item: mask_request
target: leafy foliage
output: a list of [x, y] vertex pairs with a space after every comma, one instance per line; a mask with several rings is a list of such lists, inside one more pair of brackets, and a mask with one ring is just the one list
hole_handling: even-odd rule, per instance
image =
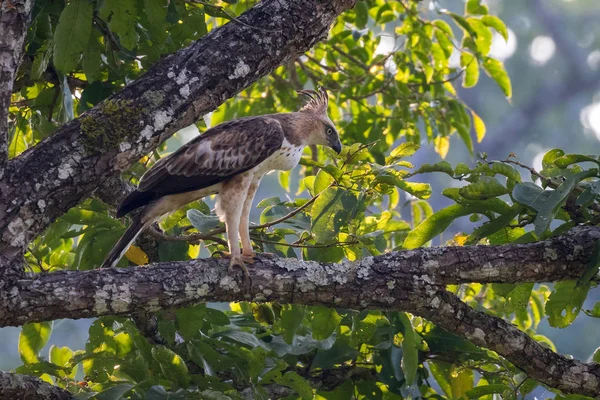
[[[339, 18], [326, 41], [252, 86], [212, 114], [210, 124], [246, 115], [298, 109], [293, 90], [322, 84], [333, 91], [330, 113], [347, 145], [338, 157], [326, 149], [308, 150], [301, 162], [301, 180], [283, 171], [278, 179], [290, 198], [273, 197], [260, 201], [260, 225], [252, 230], [255, 246], [278, 255], [332, 263], [432, 244], [457, 218], [468, 217], [477, 224], [473, 231], [440, 243], [454, 245], [524, 243], [551, 237], [579, 224], [599, 224], [599, 157], [565, 153], [558, 149], [547, 152], [539, 172], [512, 158], [495, 162], [480, 154], [475, 165], [440, 163], [415, 166], [408, 160], [424, 141], [431, 144], [443, 158], [449, 152], [451, 136], [456, 134], [471, 153], [487, 132], [483, 120], [458, 99], [455, 86], [472, 87], [478, 83], [481, 70], [496, 81], [504, 97], [511, 98], [512, 86], [501, 62], [489, 57], [493, 31], [507, 38], [507, 27], [478, 0], [468, 0], [461, 14], [438, 8], [425, 20], [418, 1], [367, 0]], [[24, 325], [18, 345], [23, 364], [17, 371], [32, 374], [78, 394], [79, 398], [238, 399], [247, 390], [256, 398], [269, 398], [273, 386], [283, 387], [288, 398], [318, 399], [477, 398], [512, 398], [529, 393], [538, 385], [496, 354], [480, 348], [419, 318], [403, 313], [365, 312], [281, 304], [233, 303], [229, 305], [203, 305], [157, 314], [159, 343], [127, 318], [102, 317], [93, 322], [84, 351], [52, 346], [46, 358], [40, 354], [52, 330], [51, 324]], [[255, 1], [215, 3], [176, 0], [76, 1], [64, 2], [37, 0], [11, 110], [10, 157], [14, 157], [52, 134], [57, 126], [71, 120], [131, 82], [161, 58], [191, 43], [253, 5]], [[561, 282], [552, 287], [528, 284], [474, 284], [449, 287], [471, 306], [484, 308], [496, 316], [507, 319], [551, 349], [552, 342], [536, 331], [545, 316], [553, 327], [567, 327], [580, 312], [600, 263], [596, 258], [581, 281]], [[31, 271], [82, 270], [97, 268], [125, 228], [122, 221], [114, 220], [105, 204], [91, 198], [69, 211], [32, 243], [26, 256]], [[155, 261], [184, 260], [223, 250], [222, 226], [206, 202], [196, 202], [162, 220], [161, 227], [167, 236], [196, 235], [195, 242], [161, 240]], [[429, 173], [442, 173], [454, 180], [456, 185], [441, 192], [453, 204], [435, 212], [428, 202], [433, 189], [421, 180]], [[137, 163], [126, 175], [134, 182], [165, 152], [165, 147]], [[135, 246], [126, 255], [133, 264], [145, 264], [150, 256]], [[585, 312], [599, 318], [600, 306]], [[525, 167], [533, 176], [522, 176]]]

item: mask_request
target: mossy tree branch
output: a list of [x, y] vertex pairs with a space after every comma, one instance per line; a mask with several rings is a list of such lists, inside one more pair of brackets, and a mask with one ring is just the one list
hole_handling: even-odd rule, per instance
[[579, 227], [565, 235], [540, 242], [523, 245], [428, 248], [399, 252], [338, 264], [329, 264], [261, 256], [252, 267], [251, 282], [245, 283], [227, 274], [228, 260], [208, 259], [154, 264], [146, 267], [95, 270], [83, 272], [67, 271], [36, 275], [16, 282], [9, 291], [0, 291], [0, 326], [20, 325], [24, 323], [65, 318], [73, 319], [109, 315], [128, 315], [186, 306], [208, 301], [241, 301], [293, 303], [363, 310], [368, 309], [407, 311], [428, 319], [442, 327], [479, 345], [494, 350], [539, 381], [567, 392], [588, 395], [600, 392], [600, 366], [568, 359], [541, 346], [526, 334], [502, 320], [472, 309], [444, 289], [445, 285], [467, 282], [532, 282], [576, 279], [582, 275], [593, 256], [596, 243], [600, 238], [600, 228]]

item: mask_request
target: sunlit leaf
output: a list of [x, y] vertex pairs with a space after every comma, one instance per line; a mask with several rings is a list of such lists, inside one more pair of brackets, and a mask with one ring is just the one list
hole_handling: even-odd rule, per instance
[[496, 81], [496, 82], [502, 90], [506, 97], [510, 99], [512, 96], [512, 87], [510, 79], [506, 71], [502, 62], [498, 60], [491, 58], [485, 57], [482, 65], [487, 74]]
[[38, 355], [47, 342], [52, 331], [52, 322], [42, 322], [40, 323], [31, 323], [23, 325], [19, 337], [19, 343], [18, 348], [21, 359], [24, 363], [34, 363], [38, 362]]

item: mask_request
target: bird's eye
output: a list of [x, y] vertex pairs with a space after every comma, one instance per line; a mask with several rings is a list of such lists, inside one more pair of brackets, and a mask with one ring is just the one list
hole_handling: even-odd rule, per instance
[[326, 135], [331, 135], [333, 132], [332, 128], [328, 128], [326, 132], [328, 134]]

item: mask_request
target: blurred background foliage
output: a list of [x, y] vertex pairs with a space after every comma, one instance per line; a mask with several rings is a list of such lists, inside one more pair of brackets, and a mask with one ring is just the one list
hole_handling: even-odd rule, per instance
[[[322, 85], [330, 90], [330, 115], [340, 131], [345, 147], [340, 157], [326, 149], [308, 148], [299, 168], [266, 176], [258, 193], [252, 234], [256, 247], [282, 256], [332, 262], [429, 245], [526, 243], [560, 233], [579, 223], [598, 225], [600, 109], [596, 94], [600, 85], [600, 6], [595, 0], [465, 1], [397, 1], [367, 0], [339, 17], [328, 39], [245, 90], [194, 125], [183, 130], [131, 168], [125, 177], [135, 183], [149, 166], [210, 126], [235, 117], [296, 110], [302, 105], [294, 90]], [[260, 399], [271, 396], [324, 399], [429, 397], [434, 398], [550, 397], [554, 395], [492, 352], [475, 347], [419, 318], [403, 313], [365, 312], [293, 305], [239, 303], [205, 305], [157, 314], [158, 332], [148, 337], [139, 319], [113, 318], [47, 323], [0, 329], [1, 368], [34, 374], [87, 398], [98, 392], [97, 398], [240, 398], [242, 390]], [[15, 157], [140, 76], [161, 58], [186, 46], [224, 23], [242, 23], [236, 18], [255, 1], [145, 0], [38, 0], [10, 108], [10, 157]], [[600, 308], [593, 305], [599, 296], [591, 279], [596, 266], [582, 280], [551, 285], [463, 285], [449, 288], [472, 306], [511, 321], [549, 347], [587, 361], [595, 350]], [[111, 218], [111, 207], [91, 198], [64, 215], [32, 243], [26, 256], [30, 270], [41, 273], [64, 269], [84, 270], [98, 267], [128, 222]], [[212, 211], [213, 198], [194, 203], [164, 219], [150, 244], [131, 247], [119, 266], [204, 257], [223, 249], [222, 228]]]

